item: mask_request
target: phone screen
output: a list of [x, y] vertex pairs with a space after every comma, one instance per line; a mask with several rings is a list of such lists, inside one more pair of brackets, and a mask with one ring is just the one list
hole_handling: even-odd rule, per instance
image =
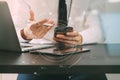
[[39, 53], [44, 55], [48, 55], [59, 56], [63, 56], [75, 54], [86, 52], [89, 52], [90, 50], [85, 48], [77, 47], [71, 47], [63, 49], [59, 49], [56, 47], [50, 47], [52, 48], [48, 48], [34, 51], [34, 52]]

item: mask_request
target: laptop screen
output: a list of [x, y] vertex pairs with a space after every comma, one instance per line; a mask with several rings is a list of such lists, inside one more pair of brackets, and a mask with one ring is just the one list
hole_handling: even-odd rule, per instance
[[9, 9], [7, 2], [3, 1], [0, 1], [0, 50], [13, 51], [15, 51], [20, 52], [21, 50], [19, 42], [17, 36], [13, 22]]

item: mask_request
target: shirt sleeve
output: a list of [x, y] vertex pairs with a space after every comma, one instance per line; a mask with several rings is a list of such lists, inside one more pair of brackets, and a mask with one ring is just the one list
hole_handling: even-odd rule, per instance
[[20, 32], [22, 30], [17, 30], [17, 35], [20, 43], [21, 42], [29, 42], [31, 40], [27, 40], [23, 39]]
[[10, 8], [11, 13], [14, 25], [18, 36], [20, 42], [28, 42], [28, 40], [24, 40], [22, 37], [20, 33], [20, 30], [26, 27], [28, 23], [29, 10], [25, 3], [24, 4], [23, 0], [12, 0], [10, 4], [11, 5]]
[[82, 35], [83, 41], [82, 43], [84, 44], [89, 43], [100, 43], [104, 41], [104, 37], [103, 36], [101, 27], [98, 17], [98, 13], [94, 13], [92, 12], [87, 16], [87, 19], [86, 23], [87, 29], [82, 30], [84, 31], [78, 32]]

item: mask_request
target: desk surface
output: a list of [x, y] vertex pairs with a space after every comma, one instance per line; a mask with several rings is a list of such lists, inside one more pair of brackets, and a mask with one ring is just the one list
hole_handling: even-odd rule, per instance
[[4, 52], [0, 51], [0, 72], [3, 73], [38, 73], [90, 73], [88, 72], [97, 73], [95, 72], [104, 73], [120, 73], [120, 44], [99, 44], [95, 45], [83, 46], [83, 47], [90, 49], [90, 52], [83, 53], [72, 55], [61, 57], [56, 57], [44, 55], [38, 54], [22, 53]]

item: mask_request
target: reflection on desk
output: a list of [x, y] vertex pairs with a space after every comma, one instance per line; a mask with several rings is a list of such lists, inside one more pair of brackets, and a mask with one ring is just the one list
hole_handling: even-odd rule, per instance
[[[24, 53], [19, 54], [17, 53], [4, 52], [0, 51], [0, 72], [3, 73], [3, 72], [10, 73], [44, 73], [120, 73], [120, 55], [116, 56], [118, 57], [111, 56], [109, 55], [110, 51], [109, 52], [108, 46], [113, 50], [119, 51], [117, 52], [120, 53], [120, 44], [95, 44], [95, 45], [84, 46], [82, 47], [87, 48], [91, 50], [90, 52], [86, 52], [86, 53], [72, 55], [66, 56], [51, 56], [38, 54]], [[118, 48], [117, 49], [115, 48], [110, 47], [111, 46], [115, 47], [114, 46], [116, 45]], [[115, 53], [111, 51], [112, 55], [113, 54]]]

